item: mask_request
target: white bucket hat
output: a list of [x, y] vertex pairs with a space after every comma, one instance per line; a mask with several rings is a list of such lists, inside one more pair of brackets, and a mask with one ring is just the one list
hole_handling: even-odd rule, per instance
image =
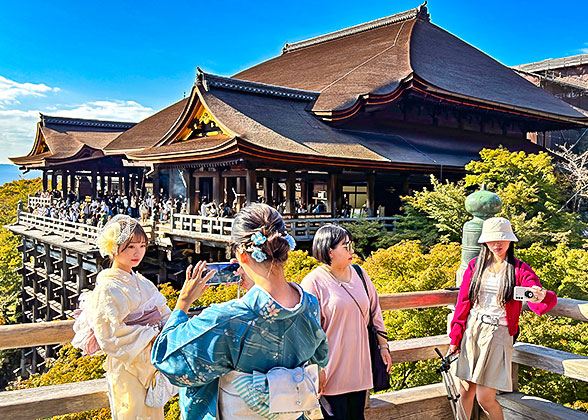
[[517, 242], [518, 238], [514, 235], [510, 221], [502, 217], [494, 217], [488, 219], [483, 222], [482, 233], [478, 240], [478, 243], [484, 243], [492, 241], [508, 241]]

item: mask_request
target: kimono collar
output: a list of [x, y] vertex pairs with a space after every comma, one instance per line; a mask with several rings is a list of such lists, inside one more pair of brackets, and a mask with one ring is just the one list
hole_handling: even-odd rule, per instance
[[304, 310], [308, 306], [309, 298], [302, 290], [299, 285], [292, 283], [288, 283], [295, 287], [301, 297], [299, 302], [295, 307], [288, 309], [283, 307], [264, 289], [256, 285], [250, 289], [242, 299], [243, 303], [251, 308], [256, 313], [266, 319], [271, 320], [286, 319], [295, 316]]
[[132, 272], [130, 273], [123, 270], [119, 268], [108, 268], [101, 271], [98, 275], [97, 279], [107, 278], [116, 279], [124, 282], [128, 282], [132, 279], [137, 277], [136, 273]]

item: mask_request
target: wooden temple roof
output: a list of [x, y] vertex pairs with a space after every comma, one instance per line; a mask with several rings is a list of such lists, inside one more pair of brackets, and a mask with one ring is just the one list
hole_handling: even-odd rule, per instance
[[424, 84], [427, 93], [440, 94], [471, 101], [475, 104], [567, 121], [585, 120], [585, 116], [561, 100], [536, 87], [499, 62], [455, 36], [430, 22], [425, 5], [418, 8], [293, 44], [286, 44], [281, 55], [236, 74], [233, 78], [319, 92], [319, 96], [311, 109], [318, 114], [336, 114], [352, 108], [361, 100], [379, 99], [394, 100], [409, 81], [416, 80]]
[[103, 149], [123, 132], [133, 127], [136, 123], [69, 118], [49, 116], [41, 114], [41, 118], [38, 124], [34, 143], [30, 152], [25, 156], [9, 158], [15, 165], [31, 167], [48, 167], [73, 162], [99, 158], [104, 156]]
[[[182, 115], [194, 115], [197, 107], [204, 107], [222, 129], [222, 134], [174, 142], [131, 153], [127, 156], [134, 160], [145, 160], [159, 163], [244, 157], [265, 162], [300, 164], [314, 164], [386, 169], [409, 168], [424, 170], [440, 166], [460, 168], [476, 157], [482, 148], [503, 146], [516, 150], [538, 152], [541, 148], [521, 137], [517, 138], [489, 135], [473, 132], [469, 134], [453, 130], [431, 129], [427, 126], [374, 131], [362, 131], [336, 128], [318, 119], [309, 111], [319, 93], [216, 76], [200, 72], [187, 107], [183, 110]], [[178, 118], [178, 125], [186, 124], [187, 118]], [[168, 132], [180, 132], [182, 127], [172, 127]]]

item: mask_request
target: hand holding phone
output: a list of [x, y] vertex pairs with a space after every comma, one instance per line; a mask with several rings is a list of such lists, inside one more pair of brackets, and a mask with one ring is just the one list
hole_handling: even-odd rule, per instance
[[207, 283], [208, 285], [231, 284], [239, 283], [240, 279], [240, 275], [238, 272], [240, 268], [239, 263], [225, 262], [218, 263], [207, 263], [207, 269], [215, 271], [214, 275], [210, 279]]

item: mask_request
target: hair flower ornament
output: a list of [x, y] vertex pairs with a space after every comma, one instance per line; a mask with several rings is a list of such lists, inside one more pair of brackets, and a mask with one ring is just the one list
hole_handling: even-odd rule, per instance
[[257, 232], [251, 236], [251, 240], [254, 245], [263, 245], [267, 240], [267, 239], [261, 232]]
[[117, 253], [119, 244], [119, 240], [121, 233], [121, 227], [119, 223], [111, 223], [110, 225], [106, 226], [100, 234], [97, 239], [97, 243], [101, 256], [104, 257], [108, 256], [111, 257], [115, 256]]
[[256, 262], [260, 263], [266, 260], [267, 256], [260, 248], [256, 247], [252, 247], [250, 248], [251, 252], [251, 256]]
[[285, 238], [289, 245], [290, 249], [290, 251], [292, 251], [294, 250], [296, 246], [296, 242], [294, 238], [289, 234], [287, 234], [286, 233]]

